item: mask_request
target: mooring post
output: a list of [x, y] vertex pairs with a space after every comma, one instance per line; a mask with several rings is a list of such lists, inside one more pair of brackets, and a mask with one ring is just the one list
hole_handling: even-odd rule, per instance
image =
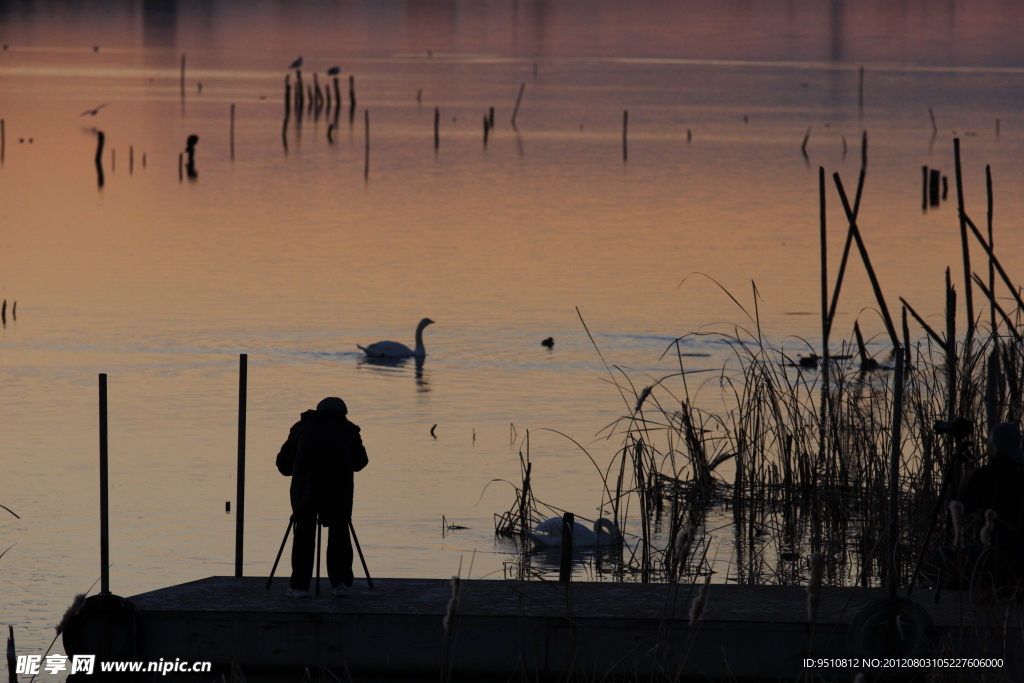
[[235, 125], [235, 105], [233, 102], [230, 107], [230, 157], [233, 162], [235, 155], [234, 135]]
[[571, 579], [572, 563], [574, 547], [574, 514], [569, 512], [565, 512], [562, 517], [561, 540], [561, 554], [559, 572], [559, 582], [568, 583]]
[[244, 518], [245, 468], [246, 407], [247, 389], [247, 354], [240, 354], [239, 377], [238, 447], [237, 458], [236, 526], [235, 561], [235, 577], [242, 577], [242, 571]]
[[108, 514], [108, 440], [107, 417], [107, 376], [104, 372], [99, 377], [99, 416], [100, 458], [100, 536], [101, 572], [101, 594], [110, 594], [109, 581], [109, 537]]

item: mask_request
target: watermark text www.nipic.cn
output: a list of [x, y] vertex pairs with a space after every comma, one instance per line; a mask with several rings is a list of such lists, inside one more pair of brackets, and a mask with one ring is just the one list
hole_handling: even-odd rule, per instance
[[[70, 658], [61, 654], [54, 654], [45, 656], [45, 662], [42, 655], [18, 655], [15, 673], [35, 676], [43, 671], [50, 674], [67, 673], [71, 674], [78, 673], [90, 675], [96, 671], [96, 655], [74, 655]], [[209, 673], [213, 667], [210, 661], [182, 661], [178, 659], [172, 661], [160, 659], [159, 661], [122, 661], [100, 662], [99, 670], [104, 673], [159, 673], [164, 676], [170, 673]]]

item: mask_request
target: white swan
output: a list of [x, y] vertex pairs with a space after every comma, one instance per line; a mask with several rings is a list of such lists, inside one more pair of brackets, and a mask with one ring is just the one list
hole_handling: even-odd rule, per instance
[[357, 345], [369, 358], [407, 358], [414, 357], [421, 358], [426, 356], [422, 338], [424, 328], [435, 321], [425, 318], [418, 323], [415, 334], [415, 349], [411, 349], [403, 344], [392, 341], [380, 341], [365, 347]]
[[[611, 545], [621, 541], [621, 535], [616, 525], [611, 521], [603, 517], [595, 521], [592, 530], [578, 521], [574, 523], [573, 530], [574, 543], [578, 547], [590, 547]], [[538, 547], [559, 547], [562, 543], [561, 531], [562, 527], [562, 518], [555, 517], [547, 520], [538, 525], [533, 531], [529, 532], [531, 538]]]

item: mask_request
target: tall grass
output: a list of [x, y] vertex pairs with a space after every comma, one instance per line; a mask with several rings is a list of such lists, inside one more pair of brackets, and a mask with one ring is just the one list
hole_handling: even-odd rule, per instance
[[[806, 582], [811, 554], [822, 552], [826, 585], [887, 586], [894, 565], [899, 586], [907, 586], [922, 554], [952, 538], [947, 505], [966, 466], [980, 466], [988, 427], [998, 421], [1019, 423], [1024, 403], [1024, 346], [1020, 330], [1021, 297], [977, 230], [986, 257], [1012, 291], [1015, 308], [1003, 306], [979, 277], [974, 278], [995, 314], [972, 321], [962, 339], [956, 334], [956, 293], [947, 269], [945, 334], [936, 333], [904, 300], [902, 338], [898, 340], [856, 224], [864, 172], [852, 210], [835, 178], [851, 226], [831, 309], [827, 305], [828, 287], [823, 285], [823, 329], [828, 337], [851, 243], [858, 245], [892, 342], [904, 348], [903, 408], [899, 442], [899, 481], [897, 563], [889, 565], [889, 466], [892, 449], [894, 395], [892, 358], [867, 358], [863, 342], [840, 341], [818, 351], [800, 340], [801, 360], [787, 345], [770, 341], [760, 328], [756, 287], [752, 315], [729, 293], [751, 324], [724, 333], [700, 332], [681, 336], [665, 352], [676, 359], [677, 371], [643, 386], [622, 373], [609, 371], [628, 411], [602, 432], [621, 445], [604, 463], [585, 451], [601, 474], [605, 494], [597, 510], [615, 521], [628, 539], [612, 576], [641, 581], [688, 581], [708, 571], [705, 524], [710, 511], [731, 513], [733, 544], [730, 571], [734, 581], [747, 584], [789, 584]], [[498, 532], [523, 537], [544, 506], [530, 492], [529, 440], [527, 436], [515, 506], [496, 521]], [[698, 383], [681, 349], [687, 336], [726, 344], [731, 355], [717, 372]], [[977, 427], [957, 452], [951, 437], [935, 433], [934, 422], [955, 417], [969, 418]], [[699, 531], [688, 539], [696, 549], [704, 536], [705, 552], [677, 561], [676, 537], [691, 526]], [[913, 342], [907, 312], [922, 328], [920, 341]], [[529, 555], [524, 541], [518, 571], [528, 575]], [[955, 483], [937, 506], [946, 479]], [[964, 532], [975, 537], [982, 526], [976, 522]], [[858, 324], [849, 337], [860, 336]]]

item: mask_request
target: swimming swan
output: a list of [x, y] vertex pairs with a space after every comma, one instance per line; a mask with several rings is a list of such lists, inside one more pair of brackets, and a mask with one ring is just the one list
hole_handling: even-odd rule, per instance
[[[609, 546], [621, 541], [621, 535], [615, 524], [611, 521], [602, 517], [595, 522], [591, 530], [578, 521], [574, 523], [573, 532], [574, 540], [577, 547]], [[562, 518], [555, 517], [547, 520], [538, 525], [529, 535], [538, 547], [560, 547], [562, 542], [561, 534], [562, 524]]]
[[365, 347], [357, 345], [369, 358], [408, 358], [413, 357], [422, 358], [426, 355], [422, 339], [423, 331], [425, 327], [435, 322], [425, 317], [418, 324], [415, 334], [415, 350], [411, 349], [403, 344], [392, 341], [380, 341]]

